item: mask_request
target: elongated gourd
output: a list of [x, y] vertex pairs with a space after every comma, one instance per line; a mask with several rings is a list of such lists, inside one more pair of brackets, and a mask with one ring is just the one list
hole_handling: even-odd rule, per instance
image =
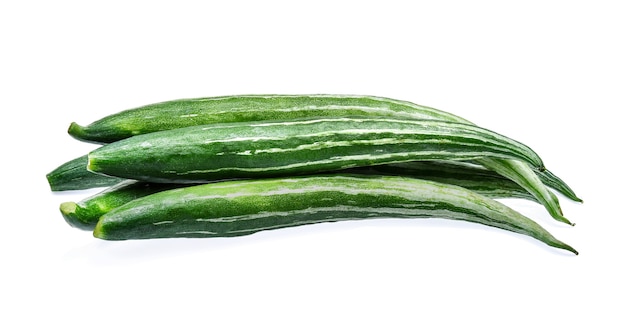
[[538, 155], [525, 145], [488, 130], [471, 125], [431, 120], [401, 120], [390, 118], [320, 118], [300, 120], [251, 122], [195, 126], [140, 135], [105, 145], [89, 153], [87, 170], [112, 176], [154, 182], [192, 182], [238, 178], [249, 178], [294, 175], [339, 170], [348, 168], [418, 160], [463, 160], [485, 157], [507, 158], [523, 160], [538, 169], [544, 169], [543, 164]]
[[229, 237], [246, 235], [261, 231], [316, 223], [373, 218], [439, 218], [468, 221], [495, 227], [530, 236], [550, 246], [567, 250], [577, 254], [574, 248], [558, 240], [538, 224], [501, 203], [460, 187], [426, 180], [411, 178], [380, 176], [331, 175], [251, 180], [240, 180], [206, 184], [159, 192], [127, 203], [103, 215], [98, 222], [93, 233], [95, 237], [110, 240], [187, 237]]
[[[465, 163], [434, 161], [419, 161], [409, 163], [375, 166], [360, 168], [354, 168], [343, 171], [348, 174], [369, 175], [379, 175], [412, 177], [460, 186], [489, 198], [519, 198], [536, 201], [534, 197], [517, 184], [498, 174], [482, 167]], [[185, 186], [181, 184], [151, 183], [127, 180], [77, 202], [64, 202], [59, 207], [64, 218], [71, 226], [85, 230], [93, 230], [100, 217], [111, 210], [138, 198], [162, 191], [178, 188]]]
[[136, 135], [197, 125], [221, 123], [259, 121], [268, 120], [286, 120], [311, 117], [378, 116], [386, 116], [418, 119], [461, 120], [452, 114], [428, 107], [415, 105], [409, 102], [373, 96], [333, 95], [237, 95], [173, 100], [130, 109], [104, 117], [86, 126], [71, 123], [67, 133], [80, 140], [97, 143], [110, 143]]
[[[173, 100], [130, 109], [104, 117], [86, 126], [72, 123], [68, 130], [69, 134], [82, 141], [101, 143], [109, 143], [136, 135], [196, 125], [233, 122], [289, 119], [319, 116], [386, 116], [411, 119], [430, 119], [472, 124], [470, 121], [445, 111], [401, 100], [373, 96], [316, 94], [314, 95], [237, 95]], [[542, 191], [545, 183], [574, 201], [582, 201], [564, 181], [548, 171], [540, 172], [535, 171], [543, 182], [530, 182], [525, 179], [511, 179], [517, 182], [523, 183], [530, 192]], [[522, 174], [529, 171], [525, 166], [517, 166], [524, 169], [515, 173]], [[547, 208], [551, 207], [547, 201], [542, 201]], [[541, 194], [533, 193], [541, 200]], [[553, 213], [559, 210], [548, 210]]]

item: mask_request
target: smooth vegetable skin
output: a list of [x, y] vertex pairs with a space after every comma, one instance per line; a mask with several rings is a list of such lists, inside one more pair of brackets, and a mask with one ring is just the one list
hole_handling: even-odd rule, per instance
[[165, 191], [131, 201], [103, 215], [92, 233], [98, 238], [111, 240], [186, 237], [226, 237], [246, 235], [261, 231], [316, 223], [373, 218], [439, 218], [468, 221], [495, 227], [530, 236], [553, 247], [564, 249], [576, 254], [576, 250], [555, 238], [538, 224], [517, 212], [496, 201], [457, 186], [413, 178], [378, 176], [331, 175], [219, 182]]
[[421, 160], [463, 160], [485, 157], [507, 158], [523, 160], [538, 169], [544, 169], [543, 164], [538, 155], [525, 145], [488, 130], [465, 124], [428, 120], [400, 120], [389, 118], [320, 118], [300, 120], [251, 122], [204, 125], [139, 135], [100, 147], [88, 154], [88, 170], [112, 176], [154, 182], [187, 182], [241, 178], [255, 178], [325, 172], [355, 167]]
[[[384, 116], [408, 119], [427, 119], [449, 121], [470, 124], [474, 124], [463, 118], [441, 110], [405, 101], [373, 96], [315, 94], [317, 95], [241, 95], [173, 100], [134, 108], [107, 116], [86, 126], [81, 126], [76, 123], [70, 125], [68, 133], [79, 140], [100, 143], [108, 143], [134, 136], [158, 131], [205, 124], [271, 120], [284, 120], [310, 117], [357, 116]], [[574, 201], [581, 201], [567, 184], [550, 172], [537, 172], [543, 182], [530, 182], [526, 179], [511, 179], [519, 183], [523, 183], [530, 192], [542, 191], [545, 183]], [[524, 174], [530, 169], [526, 166], [519, 166], [524, 170], [518, 170], [516, 174]], [[556, 210], [548, 210], [554, 214]], [[548, 203], [545, 208], [551, 208]]]
[[177, 184], [149, 183], [126, 180], [78, 202], [65, 202], [60, 205], [60, 210], [63, 217], [67, 223], [74, 227], [84, 230], [92, 230], [101, 216], [113, 209], [140, 197], [170, 189], [179, 188], [183, 185]]
[[117, 184], [123, 181], [124, 179], [117, 178], [94, 173], [87, 170], [87, 154], [73, 159], [61, 165], [46, 175], [51, 191], [81, 190], [102, 187], [106, 187]]

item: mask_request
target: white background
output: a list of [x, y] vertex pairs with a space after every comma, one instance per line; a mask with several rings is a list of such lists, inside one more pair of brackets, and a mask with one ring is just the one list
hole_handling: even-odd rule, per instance
[[[228, 1], [229, 5], [175, 1], [109, 1], [90, 4], [86, 1], [3, 1], [0, 5], [0, 90], [2, 150], [2, 198], [0, 282], [2, 315], [22, 315], [45, 312], [66, 315], [192, 314], [373, 315], [482, 315], [563, 314], [624, 315], [624, 249], [623, 158], [623, 124], [617, 111], [625, 105], [625, 10], [618, 1], [443, 1], [421, 2], [317, 1], [299, 5], [294, 1]], [[478, 225], [440, 220], [380, 220], [316, 225], [261, 233], [241, 238], [219, 239], [104, 242], [65, 224], [57, 208], [60, 202], [81, 199], [99, 190], [74, 193], [52, 194], [44, 175], [62, 163], [95, 148], [70, 138], [65, 131], [72, 120], [84, 125], [103, 116], [131, 107], [178, 98], [257, 93], [328, 93], [376, 95], [412, 101], [455, 113], [480, 125], [526, 143], [541, 155], [548, 168], [567, 181], [586, 202], [582, 205], [560, 198], [566, 216], [578, 224], [573, 228], [553, 221], [538, 204], [510, 200], [506, 202], [579, 250], [579, 256], [552, 249], [531, 238]]]

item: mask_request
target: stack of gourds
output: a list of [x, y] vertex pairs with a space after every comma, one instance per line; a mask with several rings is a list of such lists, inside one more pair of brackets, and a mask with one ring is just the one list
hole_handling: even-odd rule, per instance
[[46, 175], [52, 191], [79, 190], [107, 186], [103, 191], [78, 202], [63, 202], [60, 207], [63, 216], [72, 226], [93, 231], [94, 237], [112, 240], [182, 237], [222, 237], [246, 235], [264, 230], [315, 223], [372, 218], [440, 218], [469, 221], [527, 235], [551, 246], [577, 253], [572, 247], [558, 240], [534, 221], [498, 201], [499, 198], [523, 198], [541, 203], [555, 220], [572, 225], [563, 215], [555, 191], [572, 200], [582, 202], [566, 183], [547, 170], [538, 154], [523, 143], [479, 126], [451, 113], [405, 101], [380, 97], [345, 95], [237, 95], [216, 97], [173, 100], [130, 109], [109, 115], [86, 126], [71, 123], [68, 133], [76, 139], [102, 145], [84, 156], [71, 160]]

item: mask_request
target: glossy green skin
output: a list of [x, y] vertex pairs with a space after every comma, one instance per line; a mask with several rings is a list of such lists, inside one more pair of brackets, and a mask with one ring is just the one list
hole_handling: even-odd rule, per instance
[[[475, 164], [459, 162], [447, 162], [443, 161], [433, 162], [418, 161], [401, 164], [385, 165], [345, 170], [345, 172], [363, 173], [396, 174], [406, 176], [410, 176], [462, 186], [489, 197], [496, 198], [520, 198], [534, 201], [538, 201], [534, 196], [512, 181], [494, 172]], [[60, 168], [50, 174], [48, 178], [51, 179], [50, 183], [52, 191], [73, 190], [80, 190], [110, 186], [116, 186], [88, 198], [102, 199], [109, 195], [116, 194], [117, 189], [128, 190], [134, 190], [132, 186], [127, 186], [128, 183], [134, 183], [134, 181], [125, 179], [107, 176], [88, 171], [86, 168], [87, 154], [63, 165], [68, 167]], [[73, 213], [65, 216], [67, 220], [75, 222], [72, 226], [81, 226], [85, 229], [92, 229], [95, 224], [94, 216], [80, 216], [74, 220], [75, 214]], [[64, 169], [72, 170], [71, 176], [61, 171]], [[84, 226], [86, 222], [90, 226]]]
[[139, 135], [100, 147], [88, 154], [88, 170], [112, 176], [152, 182], [187, 182], [241, 178], [254, 178], [325, 172], [349, 168], [419, 160], [463, 160], [485, 157], [520, 159], [541, 169], [543, 165], [540, 158], [527, 146], [498, 134], [472, 125], [430, 120], [399, 120], [388, 118], [322, 118], [318, 119], [202, 125]]
[[94, 229], [94, 236], [101, 239], [114, 240], [184, 237], [229, 237], [247, 235], [261, 231], [316, 223], [373, 218], [439, 218], [468, 221], [499, 228], [533, 237], [551, 246], [577, 253], [573, 248], [557, 239], [535, 222], [496, 201], [460, 187], [420, 179], [382, 176], [329, 175], [270, 179], [229, 181], [193, 186], [156, 193], [127, 203], [103, 215]]
[[417, 161], [413, 162], [384, 165], [352, 169], [348, 169], [344, 172], [386, 175], [390, 176], [397, 175], [407, 177], [411, 177], [454, 185], [460, 186], [490, 198], [518, 198], [538, 202], [536, 198], [522, 187], [505, 177], [497, 173], [474, 164], [465, 162], [447, 161]]
[[[402, 118], [443, 120], [471, 124], [470, 121], [447, 112], [405, 101], [373, 96], [343, 95], [240, 95], [174, 100], [138, 107], [110, 115], [84, 127], [72, 122], [68, 130], [69, 134], [80, 140], [99, 143], [108, 143], [136, 135], [177, 128], [205, 124], [299, 118], [317, 116], [389, 116]], [[558, 211], [551, 208], [550, 202], [543, 199], [542, 194], [544, 183], [572, 200], [582, 202], [565, 182], [548, 171], [537, 173], [542, 181], [529, 183], [526, 179], [511, 179], [519, 183], [524, 183], [526, 189], [533, 193], [552, 214]], [[522, 167], [516, 173], [526, 173], [529, 168]]]
[[[534, 197], [515, 183], [495, 173], [475, 165], [453, 162], [413, 162], [401, 164], [386, 165], [348, 169], [344, 173], [363, 174], [394, 175], [417, 178], [460, 186], [490, 198], [521, 198], [536, 201]], [[162, 191], [185, 186], [180, 184], [166, 184], [137, 182], [133, 180], [127, 180], [77, 203], [67, 202], [61, 204], [61, 212], [64, 218], [71, 226], [85, 230], [92, 230], [101, 216], [115, 208], [138, 198]]]
[[60, 205], [61, 214], [68, 224], [79, 229], [92, 231], [100, 217], [111, 210], [135, 199], [166, 190], [178, 188], [184, 186], [180, 184], [148, 183], [131, 180], [126, 180], [105, 190], [80, 201], [76, 203], [72, 202], [65, 202]]
[[173, 100], [130, 109], [104, 117], [84, 127], [74, 123], [69, 126], [68, 133], [79, 140], [98, 143], [109, 143], [136, 135], [197, 125], [270, 120], [286, 120], [310, 117], [380, 116], [388, 116], [417, 119], [462, 120], [449, 113], [404, 101], [372, 96], [334, 95], [242, 95]]
[[106, 187], [117, 184], [124, 180], [117, 178], [94, 173], [87, 170], [87, 155], [84, 155], [73, 159], [61, 165], [46, 175], [51, 191], [81, 190], [102, 187]]
[[[461, 164], [450, 162], [422, 162], [421, 161], [392, 166], [380, 166], [375, 169], [368, 168], [370, 172], [379, 172], [389, 174], [396, 172], [401, 175], [418, 177], [459, 185], [493, 198], [521, 198], [536, 201], [538, 200], [520, 186], [494, 172], [482, 168], [478, 165]], [[81, 190], [103, 187], [114, 186], [126, 181], [128, 179], [107, 176], [88, 171], [86, 167], [87, 155], [83, 155], [64, 164], [47, 175], [49, 182], [52, 191]], [[80, 226], [84, 225], [83, 220], [77, 219], [76, 225]], [[91, 223], [85, 229], [92, 229], [95, 222]], [[363, 172], [366, 170], [354, 170], [354, 172]]]

